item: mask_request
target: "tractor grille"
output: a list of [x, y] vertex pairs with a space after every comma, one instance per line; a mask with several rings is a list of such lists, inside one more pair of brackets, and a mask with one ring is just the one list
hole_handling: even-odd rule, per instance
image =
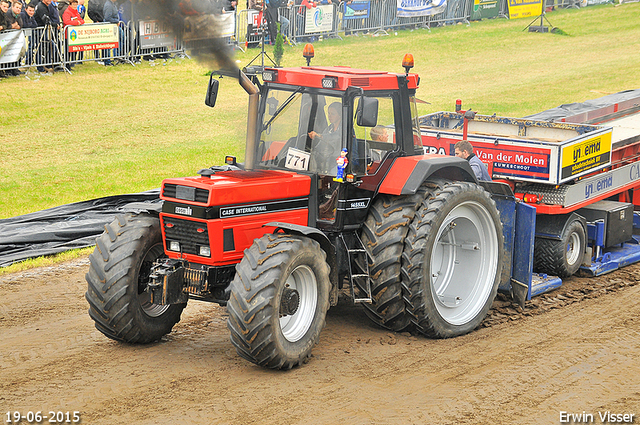
[[165, 184], [163, 188], [163, 196], [170, 198], [178, 199], [202, 203], [207, 203], [209, 196], [209, 191], [205, 189], [191, 187], [173, 184]]
[[169, 248], [169, 241], [178, 241], [181, 247], [181, 251], [188, 254], [199, 255], [199, 246], [204, 246], [209, 247], [209, 237], [206, 222], [186, 220], [170, 217], [163, 217], [163, 224], [167, 242], [167, 248]]

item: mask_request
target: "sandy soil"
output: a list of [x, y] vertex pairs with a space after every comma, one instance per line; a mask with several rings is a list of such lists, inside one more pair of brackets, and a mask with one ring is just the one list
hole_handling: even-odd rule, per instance
[[640, 335], [640, 265], [635, 265], [599, 278], [571, 278], [562, 289], [529, 302], [523, 313], [503, 299], [497, 300], [483, 327], [466, 336], [448, 340], [434, 340], [386, 331], [372, 325], [359, 307], [344, 302], [329, 311], [326, 327], [308, 365], [288, 372], [266, 371], [239, 358], [229, 340], [224, 307], [200, 302], [190, 302], [181, 321], [162, 342], [140, 347], [113, 342], [97, 331], [87, 313], [85, 273], [89, 266], [86, 258], [69, 263], [0, 277], [0, 413], [5, 424], [8, 411], [79, 412], [83, 424], [480, 424], [561, 424], [561, 412], [593, 414], [593, 423], [602, 423], [597, 413], [634, 414], [634, 423], [640, 423]]

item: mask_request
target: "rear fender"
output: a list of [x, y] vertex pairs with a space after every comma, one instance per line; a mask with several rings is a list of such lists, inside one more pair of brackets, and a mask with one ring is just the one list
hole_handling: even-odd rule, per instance
[[383, 180], [379, 188], [378, 192], [392, 195], [410, 195], [415, 194], [422, 183], [428, 179], [434, 177], [442, 178], [453, 181], [463, 181], [477, 183], [475, 176], [467, 160], [458, 157], [437, 155], [420, 155], [416, 156], [399, 157], [395, 160]]

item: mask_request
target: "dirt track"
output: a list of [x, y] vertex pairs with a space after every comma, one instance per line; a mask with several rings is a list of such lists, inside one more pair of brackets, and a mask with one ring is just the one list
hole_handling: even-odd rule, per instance
[[85, 273], [89, 262], [85, 260], [0, 277], [0, 405], [3, 424], [7, 419], [6, 411], [43, 411], [79, 411], [84, 424], [349, 424], [560, 424], [560, 412], [593, 414], [593, 423], [601, 423], [598, 413], [634, 414], [634, 423], [640, 423], [640, 327], [640, 265], [636, 265], [596, 279], [571, 278], [563, 288], [529, 304], [522, 314], [499, 300], [482, 328], [468, 335], [450, 340], [431, 340], [406, 334], [393, 334], [372, 326], [360, 308], [344, 303], [330, 310], [325, 330], [309, 364], [288, 372], [266, 371], [239, 358], [228, 339], [225, 309], [215, 305], [192, 301], [172, 333], [161, 342], [146, 346], [131, 346], [110, 341], [96, 330], [87, 313]]

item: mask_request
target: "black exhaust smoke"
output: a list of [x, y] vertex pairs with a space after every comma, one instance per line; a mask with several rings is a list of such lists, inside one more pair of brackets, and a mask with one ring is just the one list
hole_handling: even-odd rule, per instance
[[239, 70], [233, 59], [233, 51], [231, 47], [222, 36], [221, 19], [224, 0], [143, 0], [134, 3], [134, 17], [137, 9], [141, 12], [143, 8], [151, 8], [157, 19], [167, 24], [174, 34], [198, 41], [190, 44], [189, 51], [190, 56], [194, 58], [211, 70], [220, 70], [230, 75], [238, 75]]

